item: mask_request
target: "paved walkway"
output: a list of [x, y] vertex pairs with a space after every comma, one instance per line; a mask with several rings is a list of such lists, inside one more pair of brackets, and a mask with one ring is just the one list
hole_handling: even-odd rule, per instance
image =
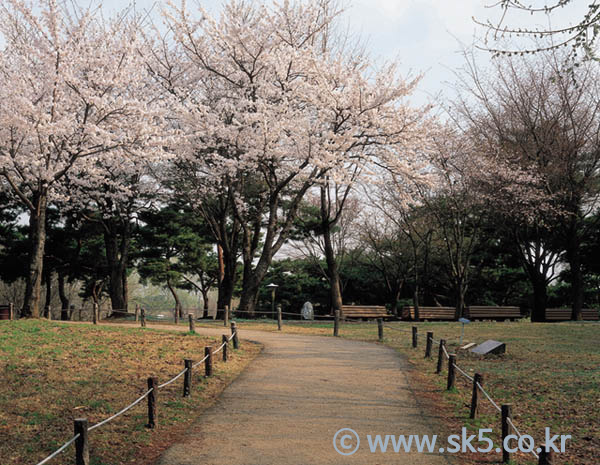
[[[241, 338], [258, 341], [264, 345], [264, 352], [225, 390], [215, 405], [198, 417], [199, 432], [186, 438], [166, 451], [156, 465], [282, 465], [359, 464], [363, 465], [390, 464], [433, 465], [454, 463], [448, 458], [439, 454], [394, 453], [391, 445], [387, 453], [370, 453], [367, 435], [435, 434], [428, 418], [418, 406], [408, 384], [405, 361], [394, 351], [381, 345], [332, 338], [247, 331], [240, 327]], [[351, 428], [360, 435], [360, 447], [354, 455], [346, 457], [339, 454], [333, 449], [333, 437], [340, 428]], [[199, 333], [221, 335], [223, 330], [197, 328]], [[346, 446], [354, 443], [346, 439]]]

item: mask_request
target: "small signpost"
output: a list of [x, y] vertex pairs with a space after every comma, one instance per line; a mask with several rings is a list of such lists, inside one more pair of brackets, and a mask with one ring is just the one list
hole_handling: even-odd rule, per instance
[[464, 333], [464, 328], [465, 324], [469, 324], [471, 322], [469, 319], [460, 317], [462, 318], [459, 318], [458, 321], [462, 323], [461, 330], [461, 335], [459, 344], [461, 347], [463, 343]]

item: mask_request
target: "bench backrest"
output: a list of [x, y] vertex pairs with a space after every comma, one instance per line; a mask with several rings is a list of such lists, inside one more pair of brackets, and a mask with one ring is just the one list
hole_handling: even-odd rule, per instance
[[351, 305], [342, 305], [342, 312], [344, 317], [351, 317], [374, 318], [383, 317], [388, 316], [386, 307], [382, 306], [373, 306]]
[[520, 318], [521, 316], [520, 308], [512, 306], [470, 306], [465, 309], [465, 317], [468, 318]]
[[[454, 320], [455, 314], [455, 307], [431, 307], [419, 306], [419, 319], [424, 319]], [[402, 319], [415, 319], [415, 308], [412, 306], [404, 306], [402, 312]]]
[[[546, 309], [545, 315], [545, 319], [549, 321], [567, 321], [571, 320], [572, 309], [555, 309]], [[599, 321], [599, 313], [597, 309], [582, 309], [582, 316], [583, 320], [594, 321]]]

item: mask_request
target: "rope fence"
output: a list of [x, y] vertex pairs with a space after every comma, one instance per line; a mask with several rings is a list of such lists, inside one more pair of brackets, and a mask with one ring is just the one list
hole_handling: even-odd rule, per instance
[[[456, 355], [448, 353], [446, 346], [447, 340], [435, 340], [433, 337], [433, 332], [427, 332], [427, 343], [425, 351], [425, 358], [431, 358], [431, 348], [434, 343], [439, 346], [437, 366], [437, 373], [441, 373], [441, 368], [443, 364], [443, 360], [448, 360], [448, 373], [447, 390], [455, 389], [455, 373], [457, 372], [473, 384], [473, 390], [470, 408], [471, 411], [470, 418], [474, 420], [478, 407], [478, 394], [480, 391], [490, 403], [494, 409], [501, 413], [502, 424], [508, 427], [502, 429], [502, 440], [504, 445], [505, 437], [509, 435], [508, 426], [515, 432], [519, 439], [524, 437], [515, 425], [511, 417], [511, 404], [499, 405], [482, 386], [482, 382], [483, 378], [481, 374], [477, 373], [472, 377], [456, 363]], [[379, 326], [379, 340], [383, 342], [383, 327], [399, 332], [411, 333], [413, 349], [417, 347], [418, 335], [418, 328], [414, 325], [411, 331], [401, 329], [388, 325], [384, 325], [382, 320], [378, 320]], [[543, 450], [542, 454], [538, 455], [530, 446], [528, 452], [532, 454], [535, 458], [539, 460], [539, 465], [545, 465], [549, 463], [551, 452]], [[502, 446], [503, 462], [510, 463], [510, 453]]]
[[[205, 347], [205, 355], [203, 359], [196, 363], [192, 364], [190, 360], [184, 360], [186, 366], [184, 370], [179, 373], [169, 380], [159, 385], [154, 377], [148, 378], [148, 390], [134, 401], [113, 415], [99, 422], [92, 426], [87, 427], [87, 419], [75, 419], [75, 431], [83, 425], [83, 431], [76, 434], [59, 448], [36, 465], [43, 465], [48, 463], [74, 443], [76, 443], [75, 458], [75, 463], [89, 463], [89, 457], [84, 455], [89, 454], [88, 437], [87, 433], [99, 428], [119, 417], [137, 405], [145, 399], [148, 399], [148, 417], [149, 421], [147, 427], [156, 428], [156, 412], [157, 408], [155, 392], [166, 387], [185, 375], [184, 382], [184, 397], [189, 396], [191, 391], [191, 373], [192, 369], [203, 363], [205, 364], [205, 377], [212, 377], [212, 355], [224, 350], [223, 360], [227, 361], [226, 353], [228, 344], [233, 338], [235, 350], [239, 348], [238, 330], [235, 322], [231, 322], [231, 336], [222, 335], [223, 342], [215, 351], [209, 346]], [[77, 440], [83, 437], [83, 441]]]

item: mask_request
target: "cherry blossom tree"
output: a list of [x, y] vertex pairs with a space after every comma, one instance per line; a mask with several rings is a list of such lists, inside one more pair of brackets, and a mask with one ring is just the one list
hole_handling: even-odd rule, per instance
[[[331, 2], [320, 0], [307, 2], [284, 2], [272, 5], [233, 1], [226, 4], [218, 21], [200, 9], [201, 20], [195, 20], [184, 4], [169, 10], [167, 20], [179, 47], [175, 56], [185, 56], [183, 84], [174, 86], [185, 108], [181, 115], [181, 125], [187, 136], [181, 148], [181, 157], [195, 163], [195, 189], [209, 197], [219, 196], [231, 199], [232, 211], [240, 226], [244, 269], [240, 310], [253, 312], [261, 283], [274, 256], [288, 239], [303, 198], [311, 188], [330, 179], [343, 183], [347, 177], [349, 162], [365, 167], [376, 159], [394, 165], [399, 172], [412, 172], [412, 162], [426, 137], [423, 110], [413, 110], [405, 101], [417, 84], [398, 77], [397, 64], [376, 68], [368, 58], [354, 47], [332, 45], [329, 33], [340, 13]], [[160, 76], [172, 76], [161, 71]]]
[[142, 44], [136, 19], [124, 14], [105, 20], [96, 8], [82, 8], [53, 0], [42, 0], [32, 3], [21, 0], [5, 0], [0, 7], [0, 43], [4, 44], [0, 56], [0, 175], [12, 194], [28, 209], [31, 249], [23, 315], [39, 316], [39, 308], [45, 238], [46, 214], [49, 203], [69, 197], [70, 193], [62, 188], [67, 175], [99, 189], [96, 166], [99, 161], [107, 159], [129, 160], [162, 153], [165, 142], [158, 127], [164, 126], [166, 114], [165, 102], [156, 98], [150, 86], [140, 49]]

